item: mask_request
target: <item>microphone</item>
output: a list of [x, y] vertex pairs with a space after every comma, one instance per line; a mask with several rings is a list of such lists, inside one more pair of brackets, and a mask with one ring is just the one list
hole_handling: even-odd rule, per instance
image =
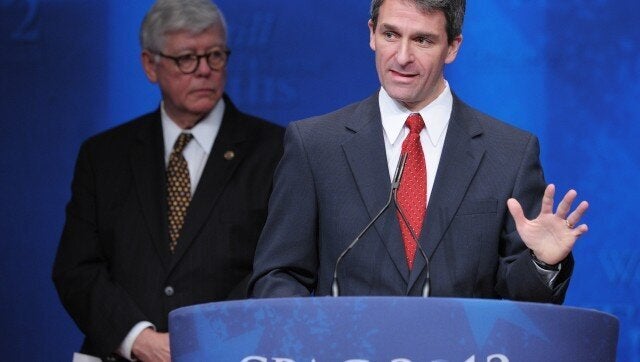
[[389, 207], [399, 186], [407, 156], [407, 153], [401, 153], [398, 161], [393, 179], [391, 185], [391, 189], [389, 193], [388, 199], [384, 206], [380, 210], [366, 226], [362, 230], [356, 237], [339, 256], [336, 261], [333, 274], [333, 280], [331, 289], [333, 298], [339, 296], [339, 289], [337, 273], [340, 262], [344, 257], [358, 242], [361, 238]]
[[408, 229], [410, 233], [412, 238], [416, 244], [419, 251], [425, 261], [426, 277], [425, 283], [422, 289], [422, 297], [429, 297], [430, 291], [430, 263], [429, 259], [421, 246], [417, 237], [414, 231], [397, 201], [397, 187], [393, 192], [393, 196], [394, 204], [403, 221], [403, 222]]

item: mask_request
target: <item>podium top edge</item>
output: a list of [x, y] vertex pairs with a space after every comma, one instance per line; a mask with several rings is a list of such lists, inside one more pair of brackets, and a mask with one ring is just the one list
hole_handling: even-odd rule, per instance
[[555, 304], [493, 299], [462, 298], [434, 297], [425, 298], [419, 297], [393, 296], [351, 296], [333, 297], [329, 296], [313, 297], [265, 298], [260, 298], [212, 302], [183, 307], [171, 311], [170, 315], [186, 313], [196, 310], [236, 307], [252, 307], [283, 306], [287, 305], [298, 306], [303, 304], [328, 306], [333, 305], [348, 305], [360, 303], [399, 304], [403, 305], [436, 304], [441, 305], [445, 304], [460, 305], [470, 308], [497, 308], [501, 306], [517, 306], [527, 309], [566, 311], [571, 311], [582, 313], [598, 314], [618, 320], [616, 316], [597, 310], [588, 308]]

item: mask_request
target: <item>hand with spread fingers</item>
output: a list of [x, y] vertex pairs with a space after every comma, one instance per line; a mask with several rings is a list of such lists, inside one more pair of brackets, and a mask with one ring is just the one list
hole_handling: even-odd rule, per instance
[[555, 188], [554, 184], [549, 184], [545, 190], [541, 206], [540, 214], [533, 220], [527, 219], [519, 202], [512, 198], [507, 201], [507, 205], [516, 225], [517, 230], [524, 243], [531, 249], [537, 259], [547, 264], [558, 264], [568, 256], [578, 238], [588, 230], [588, 226], [584, 224], [577, 225], [588, 208], [588, 203], [584, 200], [571, 212], [571, 206], [577, 195], [576, 190], [569, 190], [558, 205], [557, 210], [553, 212]]

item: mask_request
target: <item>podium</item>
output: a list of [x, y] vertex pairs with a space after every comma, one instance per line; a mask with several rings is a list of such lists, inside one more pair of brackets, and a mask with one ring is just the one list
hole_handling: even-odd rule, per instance
[[261, 299], [210, 303], [181, 308], [170, 312], [169, 321], [172, 361], [273, 362], [402, 362], [449, 361], [453, 362], [560, 361], [615, 361], [619, 322], [614, 316], [592, 310], [547, 304], [492, 300], [444, 298], [390, 297], [309, 297], [303, 298]]

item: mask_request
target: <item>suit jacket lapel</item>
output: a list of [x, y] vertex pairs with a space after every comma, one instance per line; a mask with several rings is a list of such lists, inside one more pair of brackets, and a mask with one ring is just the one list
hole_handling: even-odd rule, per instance
[[[354, 113], [354, 118], [346, 121], [345, 127], [355, 134], [346, 142], [342, 146], [361, 197], [366, 205], [370, 220], [377, 214], [387, 201], [390, 188], [390, 182], [384, 142], [383, 130], [380, 116], [377, 93], [361, 103]], [[401, 236], [394, 209], [392, 204], [374, 225], [400, 275], [407, 281], [409, 276], [401, 240]]]
[[135, 186], [139, 196], [142, 212], [158, 255], [166, 269], [169, 265], [171, 256], [168, 250], [169, 241], [167, 227], [166, 183], [163, 136], [159, 109], [152, 116], [147, 124], [142, 127], [139, 132], [131, 153], [131, 163]]
[[[457, 211], [476, 172], [485, 150], [481, 140], [482, 128], [469, 108], [454, 95], [453, 108], [441, 157], [428, 206], [423, 229], [421, 233], [420, 243], [428, 258], [432, 257]], [[426, 263], [420, 255], [416, 255], [408, 289], [410, 290], [425, 268]]]
[[225, 95], [225, 110], [221, 126], [188, 209], [184, 224], [180, 234], [172, 261], [170, 269], [174, 267], [197, 236], [202, 228], [209, 218], [210, 214], [225, 186], [246, 154], [248, 143], [243, 142], [249, 138], [248, 130], [243, 122], [238, 118], [242, 115]]

